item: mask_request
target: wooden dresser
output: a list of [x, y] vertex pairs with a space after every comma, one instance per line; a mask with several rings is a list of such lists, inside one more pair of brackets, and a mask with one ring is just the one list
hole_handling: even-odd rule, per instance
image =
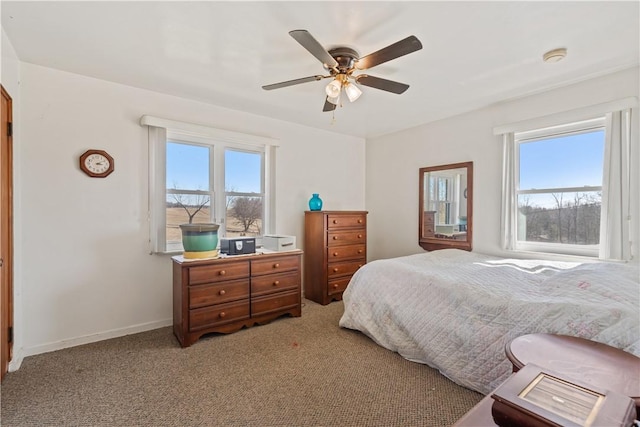
[[343, 292], [346, 288], [352, 276], [360, 267], [366, 263], [366, 211], [305, 211], [305, 297], [318, 303], [325, 305], [334, 300], [341, 300]]
[[226, 333], [234, 332], [242, 328], [264, 323], [286, 314], [296, 317], [301, 316], [301, 261], [302, 251], [296, 251], [238, 256], [218, 259], [198, 260], [186, 260], [181, 256], [173, 257], [173, 331], [182, 347], [188, 347], [196, 341], [204, 334], [213, 332]]
[[424, 211], [422, 237], [427, 238], [431, 238], [435, 236], [435, 217], [436, 211]]

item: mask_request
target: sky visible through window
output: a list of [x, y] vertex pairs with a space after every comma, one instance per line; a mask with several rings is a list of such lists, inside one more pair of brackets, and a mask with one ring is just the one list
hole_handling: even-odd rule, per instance
[[230, 191], [248, 193], [261, 193], [261, 155], [257, 153], [253, 153], [231, 150], [225, 150], [225, 183], [226, 191]]
[[[604, 129], [591, 132], [520, 143], [520, 190], [567, 187], [602, 186], [604, 148]], [[166, 180], [167, 188], [194, 190], [207, 190], [209, 185], [209, 147], [187, 144], [167, 142], [167, 173]], [[261, 158], [260, 154], [231, 150], [225, 150], [225, 178], [226, 190], [261, 193]], [[530, 200], [541, 206], [553, 206], [553, 199], [546, 195], [530, 195]]]
[[[167, 188], [172, 188], [188, 190], [209, 190], [209, 163], [210, 157], [209, 153], [210, 147], [187, 144], [168, 142], [166, 160], [166, 182]], [[238, 192], [261, 193], [261, 154], [230, 150], [225, 150], [225, 181], [226, 189]]]
[[[520, 181], [519, 190], [559, 188], [564, 187], [602, 186], [604, 155], [604, 129], [591, 132], [520, 143]], [[555, 201], [550, 195], [542, 194], [527, 195], [530, 201], [540, 206], [549, 207], [554, 205]]]
[[169, 142], [168, 141], [166, 155], [166, 187], [184, 190], [203, 190], [205, 191], [209, 189], [209, 147]]

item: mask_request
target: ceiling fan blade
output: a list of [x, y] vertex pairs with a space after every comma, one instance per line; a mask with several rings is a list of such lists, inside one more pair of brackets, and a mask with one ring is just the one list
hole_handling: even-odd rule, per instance
[[320, 75], [316, 75], [287, 81], [261, 86], [265, 90], [271, 90], [285, 87], [299, 84], [323, 79], [325, 76]]
[[422, 49], [422, 43], [413, 35], [386, 47], [359, 59], [356, 63], [355, 67], [360, 70], [365, 70], [413, 52]]
[[385, 79], [367, 75], [359, 75], [355, 77], [356, 82], [362, 85], [390, 92], [397, 94], [401, 94], [406, 91], [409, 87], [409, 85]]
[[325, 104], [324, 102], [323, 112], [325, 112], [332, 111], [336, 109], [337, 105], [332, 103], [328, 101], [328, 97], [326, 98], [325, 99]]
[[330, 69], [336, 68], [338, 64], [336, 61], [318, 41], [306, 30], [294, 30], [289, 32], [289, 34], [314, 56]]

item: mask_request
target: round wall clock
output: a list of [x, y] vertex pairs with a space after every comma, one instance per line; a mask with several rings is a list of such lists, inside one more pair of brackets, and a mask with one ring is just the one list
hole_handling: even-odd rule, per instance
[[114, 172], [114, 160], [106, 151], [94, 149], [88, 150], [80, 156], [79, 162], [81, 170], [91, 177], [103, 178]]

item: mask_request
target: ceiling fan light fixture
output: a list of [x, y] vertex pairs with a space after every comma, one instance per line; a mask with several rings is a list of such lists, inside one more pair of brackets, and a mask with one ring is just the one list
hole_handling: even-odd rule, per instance
[[353, 102], [357, 100], [362, 94], [362, 92], [355, 84], [347, 82], [344, 87], [345, 91], [346, 94], [350, 102]]
[[328, 96], [327, 99], [327, 101], [337, 106], [339, 105], [340, 99], [340, 92], [337, 93], [339, 94], [335, 97]]
[[342, 82], [337, 79], [334, 79], [327, 85], [325, 90], [328, 97], [331, 98], [339, 98], [340, 93], [342, 86]]

